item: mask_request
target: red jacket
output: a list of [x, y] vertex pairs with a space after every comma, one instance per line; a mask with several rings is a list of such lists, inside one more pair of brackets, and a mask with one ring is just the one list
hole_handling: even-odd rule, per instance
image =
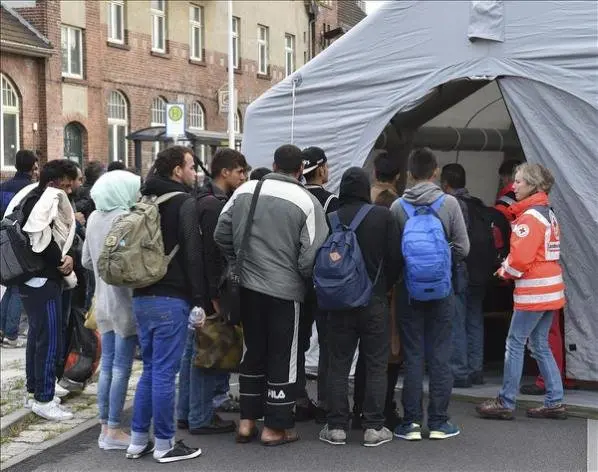
[[512, 182], [500, 190], [495, 203], [495, 208], [502, 213], [509, 222], [513, 221], [515, 217], [511, 210], [511, 206], [516, 203], [516, 199]]
[[549, 206], [548, 196], [544, 193], [540, 192], [512, 205], [509, 210], [517, 217], [512, 224], [512, 230], [510, 252], [498, 272], [499, 277], [515, 280], [514, 305], [516, 310], [527, 311], [544, 311], [557, 310], [563, 307], [565, 303], [564, 285], [561, 268], [559, 263], [560, 255], [560, 229], [554, 213]]

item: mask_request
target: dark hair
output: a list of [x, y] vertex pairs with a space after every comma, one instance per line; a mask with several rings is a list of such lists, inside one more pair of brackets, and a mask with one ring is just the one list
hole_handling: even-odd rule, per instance
[[398, 197], [395, 193], [387, 189], [379, 193], [374, 202], [377, 205], [383, 206], [389, 208], [390, 208], [393, 203]]
[[455, 163], [445, 165], [442, 169], [441, 176], [441, 182], [446, 182], [451, 188], [456, 189], [460, 189], [466, 187], [466, 174], [465, 170], [461, 164]]
[[153, 167], [156, 174], [167, 179], [171, 177], [175, 168], [178, 166], [184, 166], [185, 158], [186, 154], [194, 155], [193, 151], [187, 147], [177, 145], [170, 147], [159, 152], [156, 159]]
[[272, 171], [269, 169], [265, 167], [259, 167], [261, 168], [257, 168], [252, 171], [250, 176], [250, 180], [260, 180], [266, 175], [271, 173]]
[[248, 165], [244, 155], [235, 149], [227, 148], [219, 148], [215, 153], [212, 159], [211, 168], [211, 172], [212, 178], [218, 178], [224, 169], [233, 170], [239, 167], [246, 169]]
[[45, 188], [49, 183], [66, 178], [70, 180], [76, 180], [78, 177], [78, 168], [75, 163], [67, 159], [56, 160], [48, 161], [42, 168], [40, 172], [39, 185], [41, 188]]
[[374, 161], [374, 167], [376, 180], [389, 183], [393, 182], [396, 178], [400, 171], [399, 163], [397, 159], [392, 159], [386, 151], [381, 151], [376, 157]]
[[439, 165], [436, 157], [432, 151], [428, 148], [416, 148], [411, 154], [409, 160], [409, 170], [414, 180], [418, 181], [431, 179]]
[[114, 161], [109, 163], [107, 168], [107, 172], [110, 172], [116, 170], [126, 170], [126, 165], [121, 161]]
[[35, 164], [39, 159], [33, 151], [29, 150], [20, 150], [16, 152], [15, 161], [15, 166], [17, 171], [26, 173], [31, 172]]
[[85, 167], [84, 176], [85, 174], [86, 184], [91, 187], [98, 179], [104, 171], [104, 166], [100, 162], [96, 161], [89, 161]]
[[513, 176], [517, 167], [521, 164], [521, 161], [520, 161], [516, 159], [509, 159], [505, 161], [504, 161], [499, 168], [499, 175], [502, 176]]
[[280, 171], [281, 172], [290, 174], [297, 173], [301, 168], [303, 164], [303, 156], [301, 150], [296, 146], [288, 144], [279, 147], [274, 154], [274, 161]]

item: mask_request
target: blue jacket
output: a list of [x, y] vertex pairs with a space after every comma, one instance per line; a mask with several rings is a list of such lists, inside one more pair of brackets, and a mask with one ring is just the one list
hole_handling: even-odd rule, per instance
[[5, 210], [14, 196], [22, 189], [26, 186], [32, 183], [32, 178], [28, 173], [18, 172], [13, 177], [0, 185], [0, 215], [3, 219]]

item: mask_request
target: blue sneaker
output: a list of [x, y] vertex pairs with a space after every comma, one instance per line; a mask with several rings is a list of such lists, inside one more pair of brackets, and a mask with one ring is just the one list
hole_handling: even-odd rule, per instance
[[406, 423], [400, 425], [395, 429], [394, 434], [397, 438], [412, 441], [417, 441], [422, 440], [421, 425], [414, 423]]
[[430, 429], [430, 439], [438, 440], [443, 439], [447, 439], [456, 436], [460, 434], [460, 429], [456, 426], [449, 422], [446, 422], [438, 426]]

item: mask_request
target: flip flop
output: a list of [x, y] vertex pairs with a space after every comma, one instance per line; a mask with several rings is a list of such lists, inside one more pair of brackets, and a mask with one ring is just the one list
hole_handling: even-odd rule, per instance
[[261, 440], [261, 445], [268, 447], [273, 447], [282, 445], [298, 441], [300, 436], [295, 432], [286, 432], [285, 430], [285, 434], [283, 438], [275, 440], [266, 440], [268, 441]]
[[255, 426], [254, 426], [249, 435], [243, 435], [237, 432], [235, 439], [237, 443], [242, 444], [250, 443], [252, 441], [258, 437], [259, 433], [259, 429]]

